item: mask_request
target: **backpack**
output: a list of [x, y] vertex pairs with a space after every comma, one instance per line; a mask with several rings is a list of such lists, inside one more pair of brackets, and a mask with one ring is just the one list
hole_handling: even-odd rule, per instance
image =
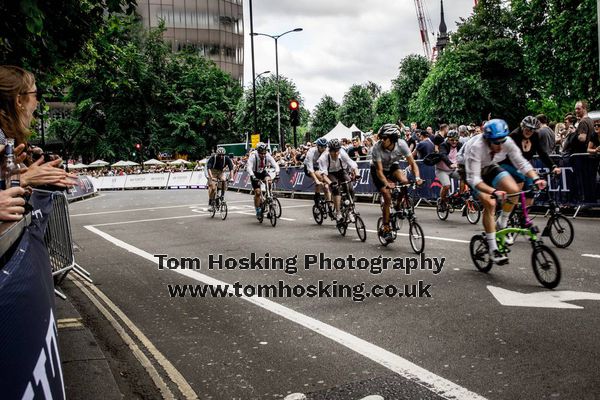
[[439, 153], [433, 152], [429, 154], [422, 160], [425, 165], [429, 166], [433, 166], [440, 162], [442, 159], [442, 155]]

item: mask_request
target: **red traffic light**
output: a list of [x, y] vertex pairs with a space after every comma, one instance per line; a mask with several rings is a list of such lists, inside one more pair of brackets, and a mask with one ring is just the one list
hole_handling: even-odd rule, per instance
[[291, 100], [289, 104], [289, 106], [290, 110], [294, 110], [298, 109], [299, 105], [298, 101], [294, 100]]
[[135, 147], [138, 151], [141, 147], [141, 144], [140, 143], [136, 143], [135, 146]]

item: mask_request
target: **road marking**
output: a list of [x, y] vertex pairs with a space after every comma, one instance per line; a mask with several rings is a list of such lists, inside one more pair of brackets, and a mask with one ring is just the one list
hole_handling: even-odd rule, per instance
[[119, 323], [101, 303], [85, 288], [83, 284], [69, 276], [69, 277], [73, 282], [92, 302], [110, 323], [122, 339], [132, 351], [135, 357], [146, 370], [164, 398], [170, 400], [175, 398], [173, 394], [167, 385], [149, 359], [141, 350], [131, 337]]
[[[462, 399], [478, 400], [485, 398], [429, 371], [405, 359], [382, 348], [339, 329], [264, 298], [244, 297], [239, 298], [305, 327], [383, 366], [407, 379], [412, 381], [447, 399]], [[90, 225], [86, 225], [85, 228], [117, 246], [150, 261], [153, 265], [157, 265], [158, 261], [152, 254], [133, 246]], [[228, 285], [227, 283], [213, 278], [196, 271], [179, 269], [171, 271], [208, 285], [221, 286]], [[234, 293], [232, 288], [229, 293]]]
[[[470, 241], [458, 239], [445, 238], [441, 237], [433, 236], [427, 236], [426, 234], [425, 238], [428, 239], [442, 241], [454, 242], [459, 243], [470, 243]], [[407, 237], [410, 235], [406, 233], [397, 233], [398, 236], [403, 236]], [[377, 230], [370, 230], [368, 229], [365, 231], [377, 234]]]
[[57, 327], [58, 329], [69, 328], [78, 327], [82, 327], [83, 325], [81, 321], [81, 318], [65, 318], [57, 320]]
[[[87, 216], [123, 213], [139, 211], [155, 210], [164, 209], [180, 208], [191, 207], [197, 207], [199, 206], [198, 202], [193, 204], [191, 204], [172, 206], [167, 206], [153, 207], [133, 209], [124, 210], [120, 210], [100, 212], [91, 213], [75, 214], [69, 216], [71, 217]], [[228, 204], [250, 202], [251, 199], [248, 200], [243, 200], [228, 202]]]
[[600, 300], [600, 293], [569, 291], [547, 291], [531, 293], [522, 293], [491, 286], [487, 286], [487, 288], [501, 305], [510, 306], [526, 307], [549, 308], [576, 309], [583, 309], [583, 307], [567, 303], [568, 301], [587, 300]]
[[583, 257], [598, 258], [600, 258], [600, 255], [594, 254], [582, 254]]
[[101, 291], [95, 286], [86, 282], [77, 280], [70, 276], [70, 278], [79, 288], [96, 306], [109, 321], [125, 342], [134, 352], [136, 357], [148, 371], [165, 398], [175, 399], [175, 397], [150, 361], [140, 349], [130, 336], [106, 308], [86, 289], [89, 289], [105, 303], [123, 322], [132, 332], [165, 371], [169, 377], [177, 386], [186, 399], [198, 399], [198, 396], [181, 374], [166, 358], [128, 317]]

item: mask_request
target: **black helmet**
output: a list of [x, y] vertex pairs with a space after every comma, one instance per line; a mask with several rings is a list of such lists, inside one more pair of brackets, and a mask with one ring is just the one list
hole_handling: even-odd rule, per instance
[[536, 130], [540, 128], [540, 123], [538, 119], [532, 116], [526, 116], [521, 122], [521, 128], [527, 128], [532, 130]]
[[447, 138], [458, 138], [459, 136], [459, 134], [457, 130], [450, 130], [447, 134]]
[[262, 154], [266, 153], [268, 149], [266, 144], [262, 142], [259, 142], [256, 147], [257, 151]]
[[378, 133], [378, 137], [382, 140], [386, 138], [390, 138], [395, 143], [398, 139], [400, 134], [400, 130], [398, 126], [394, 124], [385, 124], [379, 129]]
[[340, 141], [337, 139], [331, 139], [328, 143], [328, 148], [331, 150], [339, 150], [341, 147]]

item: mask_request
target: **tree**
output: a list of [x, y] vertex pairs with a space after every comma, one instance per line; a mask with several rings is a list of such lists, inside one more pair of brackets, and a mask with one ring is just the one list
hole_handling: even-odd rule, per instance
[[376, 133], [383, 124], [390, 123], [396, 123], [398, 120], [397, 107], [397, 100], [393, 92], [389, 91], [390, 92], [384, 92], [379, 96], [375, 102], [374, 109], [374, 117], [372, 126], [372, 130]]
[[591, 0], [572, 1], [556, 0], [512, 0], [511, 4], [513, 17], [517, 24], [521, 46], [525, 55], [525, 67], [532, 84], [529, 106], [533, 113], [543, 112], [556, 120], [561, 119], [566, 111], [572, 111], [575, 101], [586, 98], [593, 104], [600, 104], [600, 88], [598, 70], [598, 44], [596, 10], [597, 1]]
[[396, 113], [398, 118], [404, 121], [408, 118], [408, 106], [410, 101], [417, 93], [421, 85], [429, 73], [431, 66], [430, 62], [424, 56], [412, 54], [402, 59], [400, 63], [398, 76], [392, 82], [392, 92], [394, 95], [396, 103]]
[[335, 127], [338, 121], [337, 117], [339, 105], [330, 95], [324, 95], [314, 109], [311, 124], [311, 130], [315, 136], [319, 137], [326, 134]]
[[338, 119], [347, 126], [354, 124], [361, 129], [366, 129], [372, 125], [373, 121], [373, 99], [370, 92], [365, 86], [356, 84], [351, 86], [344, 96], [342, 104], [339, 109]]
[[511, 13], [502, 0], [480, 0], [473, 15], [462, 23], [455, 34], [451, 36], [451, 44], [443, 53], [419, 89], [417, 96], [409, 103], [410, 118], [422, 123], [431, 124], [445, 122], [461, 123], [486, 120], [489, 115], [507, 120], [510, 125], [515, 126], [526, 113], [528, 78], [524, 70], [524, 60], [522, 50], [519, 46], [513, 18]]
[[91, 37], [104, 25], [104, 13], [121, 13], [125, 10], [130, 14], [134, 12], [136, 0], [48, 0], [44, 1], [30, 0], [0, 2], [0, 60], [0, 64], [14, 64], [32, 71], [41, 82], [51, 81], [53, 76], [69, 64]]
[[[257, 80], [256, 89], [257, 117], [257, 128], [262, 140], [266, 142], [269, 138], [272, 143], [279, 143], [279, 136], [277, 132], [277, 84], [274, 75]], [[306, 127], [308, 121], [305, 114], [302, 110], [302, 99], [294, 83], [284, 76], [280, 75], [279, 80], [280, 107], [281, 128], [287, 142], [292, 136], [292, 129], [290, 121], [288, 105], [290, 100], [295, 99], [300, 103], [301, 126]], [[237, 111], [235, 119], [235, 125], [239, 132], [253, 132], [254, 118], [253, 109], [254, 105], [252, 87], [245, 91], [244, 96], [237, 106]]]

